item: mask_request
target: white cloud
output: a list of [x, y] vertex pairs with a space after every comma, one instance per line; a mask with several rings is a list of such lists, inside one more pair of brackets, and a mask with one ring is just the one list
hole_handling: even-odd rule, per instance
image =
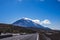
[[40, 24], [40, 20], [36, 19], [35, 20], [31, 20], [34, 22], [38, 24]]
[[46, 19], [42, 21], [41, 21], [37, 19], [32, 19], [24, 17], [23, 18], [23, 19], [28, 20], [30, 20], [34, 22], [35, 23], [42, 25], [46, 25], [51, 24], [50, 20]]
[[34, 22], [41, 25], [47, 25], [51, 24], [50, 20], [46, 19], [43, 21], [41, 21], [37, 19], [33, 20], [32, 21]]
[[40, 24], [51, 24], [51, 22], [47, 19], [46, 18], [43, 22], [42, 20]]
[[48, 25], [52, 23], [47, 19], [46, 19], [42, 21], [41, 21], [37, 19], [33, 20], [32, 21], [34, 22], [41, 25]]

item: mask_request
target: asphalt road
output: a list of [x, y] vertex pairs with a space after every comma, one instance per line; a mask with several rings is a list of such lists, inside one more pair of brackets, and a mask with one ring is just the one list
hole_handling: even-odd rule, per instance
[[38, 33], [34, 33], [36, 34], [30, 34], [22, 35], [18, 35], [11, 37], [0, 39], [1, 40], [39, 40], [39, 37]]

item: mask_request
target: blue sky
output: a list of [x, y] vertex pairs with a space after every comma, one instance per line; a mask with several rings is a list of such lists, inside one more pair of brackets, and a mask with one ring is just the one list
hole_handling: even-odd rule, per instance
[[56, 29], [60, 29], [60, 1], [58, 0], [0, 0], [0, 23], [6, 23], [10, 24], [19, 19], [23, 17], [26, 17], [34, 19], [38, 19], [42, 21], [43, 20], [47, 19], [52, 23], [50, 25], [46, 25], [50, 28]]

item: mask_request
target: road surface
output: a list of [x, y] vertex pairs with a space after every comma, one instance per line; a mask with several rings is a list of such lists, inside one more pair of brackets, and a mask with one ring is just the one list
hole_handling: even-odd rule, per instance
[[37, 32], [36, 34], [32, 34], [22, 35], [18, 35], [11, 37], [0, 39], [1, 40], [39, 40], [39, 36]]

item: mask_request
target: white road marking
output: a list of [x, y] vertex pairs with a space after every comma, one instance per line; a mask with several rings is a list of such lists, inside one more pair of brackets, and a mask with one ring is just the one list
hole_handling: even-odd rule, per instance
[[39, 34], [37, 34], [37, 40], [39, 40]]

